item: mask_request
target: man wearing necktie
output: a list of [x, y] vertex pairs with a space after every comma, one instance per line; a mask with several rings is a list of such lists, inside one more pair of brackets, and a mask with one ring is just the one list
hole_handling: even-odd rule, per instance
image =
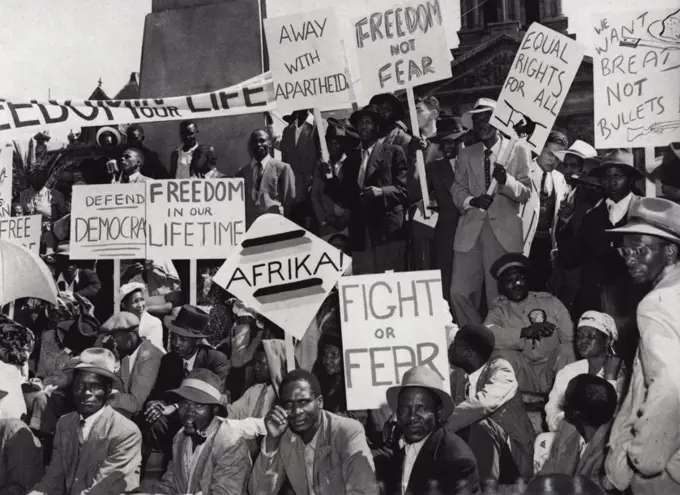
[[404, 217], [410, 203], [407, 187], [407, 163], [403, 150], [399, 147], [378, 141], [385, 122], [378, 106], [370, 105], [350, 115], [350, 121], [357, 130], [361, 141], [360, 147], [350, 151], [344, 164], [342, 178], [338, 178], [330, 164], [322, 163], [323, 173], [326, 180], [325, 193], [340, 205], [350, 210], [349, 233], [353, 264], [353, 274], [381, 273], [387, 270], [402, 271], [405, 265], [405, 238]]
[[[459, 325], [469, 322], [461, 320], [469, 304], [481, 312], [484, 287], [487, 308], [498, 295], [497, 285], [490, 273], [490, 267], [496, 259], [508, 252], [523, 252], [522, 222], [519, 213], [519, 207], [529, 199], [530, 191], [529, 167], [531, 159], [529, 151], [519, 143], [512, 149], [508, 149], [510, 144], [489, 121], [497, 103], [492, 99], [480, 98], [471, 112], [474, 131], [480, 141], [460, 151], [458, 158], [458, 169], [451, 191], [454, 203], [462, 213], [453, 243], [454, 257], [451, 287], [451, 303]], [[489, 195], [489, 187], [494, 178], [497, 182], [495, 194]], [[506, 163], [497, 163], [504, 158]]]
[[275, 213], [289, 216], [296, 194], [295, 176], [290, 165], [270, 157], [271, 139], [269, 133], [264, 129], [256, 129], [251, 135], [249, 141], [250, 163], [239, 170], [235, 176], [245, 179], [246, 203], [246, 222], [248, 228], [261, 215], [265, 213]]

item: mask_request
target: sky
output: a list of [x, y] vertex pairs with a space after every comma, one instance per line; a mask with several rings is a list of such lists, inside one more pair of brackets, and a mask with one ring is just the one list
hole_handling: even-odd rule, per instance
[[[50, 93], [53, 99], [83, 99], [88, 97], [97, 85], [99, 78], [103, 81], [102, 88], [112, 98], [128, 80], [131, 72], [139, 71], [145, 17], [151, 10], [151, 0], [1, 0], [0, 5], [0, 82], [0, 97], [8, 99], [46, 99]], [[599, 11], [635, 9], [635, 0], [562, 0], [564, 14], [570, 18], [570, 32], [576, 32], [578, 39], [588, 42], [590, 34], [588, 8]], [[343, 14], [349, 12], [353, 18], [367, 10], [367, 0], [266, 0], [270, 17], [302, 10], [339, 5]], [[460, 25], [459, 0], [440, 0], [451, 33], [457, 31]], [[393, 0], [370, 0], [372, 11], [396, 2]], [[676, 5], [678, 0], [653, 0], [655, 7]]]

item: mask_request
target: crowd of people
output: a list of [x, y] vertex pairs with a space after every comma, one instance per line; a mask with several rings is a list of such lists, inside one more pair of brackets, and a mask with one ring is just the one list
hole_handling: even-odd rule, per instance
[[[382, 494], [581, 493], [671, 494], [680, 492], [680, 395], [675, 367], [679, 361], [680, 213], [675, 177], [680, 161], [679, 143], [671, 143], [654, 170], [668, 199], [641, 196], [638, 185], [643, 176], [629, 149], [597, 150], [582, 140], [572, 142], [556, 128], [538, 157], [488, 123], [497, 102], [482, 97], [464, 117], [443, 115], [435, 96], [416, 99], [418, 138], [410, 132], [401, 100], [384, 93], [346, 119], [329, 119], [320, 130], [309, 110], [294, 112], [280, 137], [267, 128], [253, 130], [247, 145], [252, 159], [233, 175], [245, 180], [247, 226], [265, 212], [284, 215], [352, 256], [352, 275], [438, 269], [454, 330], [447, 334], [450, 390], [429, 366], [414, 366], [386, 395], [383, 409], [347, 410], [338, 292], [332, 290], [296, 348], [294, 364], [286, 354], [283, 329], [210, 281], [216, 265], [200, 273], [198, 305], [188, 304], [188, 270], [183, 261], [137, 259], [123, 265], [118, 307], [113, 308], [113, 263], [71, 260], [68, 247], [70, 196], [74, 184], [120, 184], [167, 179], [222, 179], [214, 147], [200, 144], [199, 123], [187, 120], [178, 125], [181, 142], [165, 165], [157, 153], [145, 147], [143, 127], [103, 128], [97, 133], [98, 155], [62, 168], [44, 185], [32, 177], [15, 193], [13, 214], [42, 214], [44, 223], [41, 252], [60, 289], [56, 305], [34, 300], [16, 301], [14, 318], [0, 321], [0, 494], [167, 493], [238, 494]], [[438, 214], [432, 237], [418, 229], [417, 213]], [[426, 181], [431, 202], [424, 205], [419, 181]], [[416, 162], [422, 152], [427, 177], [419, 177]], [[322, 159], [320, 140], [326, 139], [330, 159]]]

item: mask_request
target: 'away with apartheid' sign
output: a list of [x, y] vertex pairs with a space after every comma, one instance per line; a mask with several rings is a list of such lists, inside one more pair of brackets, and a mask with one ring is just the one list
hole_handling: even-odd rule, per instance
[[585, 46], [538, 23], [534, 22], [529, 28], [521, 43], [507, 77], [490, 121], [492, 125], [507, 134], [526, 138], [526, 146], [537, 154], [541, 152], [562, 106], [585, 53]]

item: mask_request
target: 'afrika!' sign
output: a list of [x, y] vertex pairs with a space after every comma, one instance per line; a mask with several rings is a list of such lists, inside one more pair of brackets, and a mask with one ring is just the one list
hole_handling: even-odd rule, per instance
[[296, 338], [301, 339], [324, 300], [351, 263], [351, 259], [335, 248], [281, 215], [265, 214], [257, 218], [245, 235], [240, 245], [225, 262], [213, 279], [215, 283], [266, 317]]

